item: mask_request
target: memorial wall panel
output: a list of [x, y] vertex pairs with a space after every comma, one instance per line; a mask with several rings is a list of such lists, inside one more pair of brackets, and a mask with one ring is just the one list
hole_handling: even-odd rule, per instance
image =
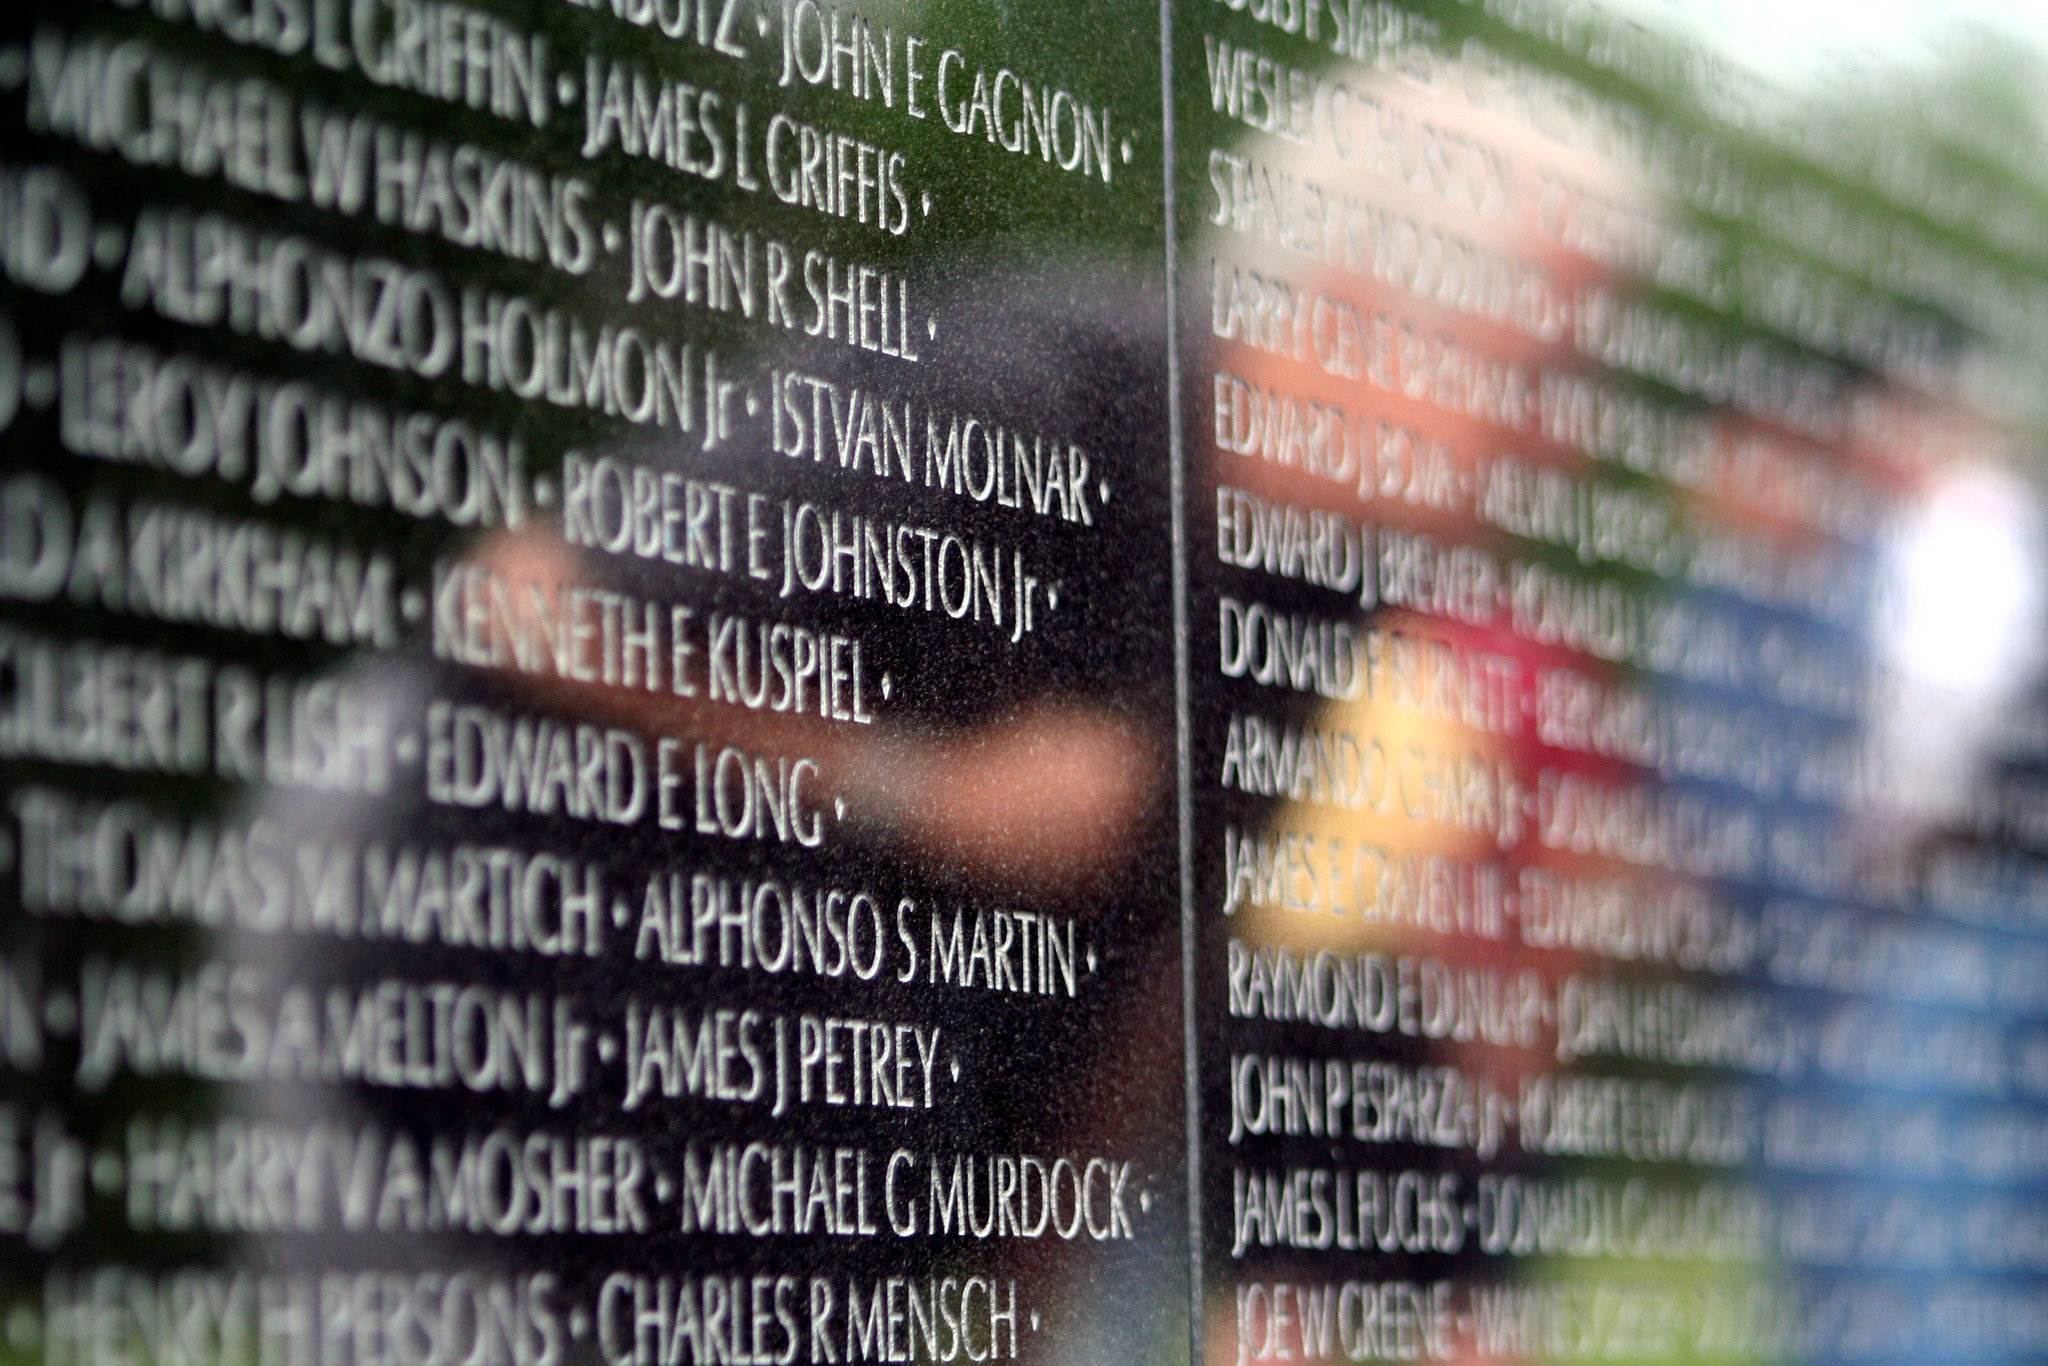
[[1888, 119], [1856, 81], [1799, 117], [1738, 70], [1611, 15], [1512, 3], [1356, 10], [1254, 3], [1181, 7], [1173, 29], [1181, 407], [1188, 475], [1191, 772], [1202, 1323], [1208, 1361], [2037, 1359], [2043, 1350], [2039, 1243], [2041, 939], [2026, 891], [2036, 750], [2010, 727], [2035, 709], [2041, 535], [2015, 376], [2038, 336], [2038, 192], [1901, 103]]
[[2027, 16], [1878, 23], [1810, 1], [1764, 12], [1498, 0], [998, 0], [31, 0], [0, 23], [0, 1359], [57, 1366], [838, 1366], [855, 1363], [1884, 1362], [2048, 1360], [2048, 563], [2042, 507], [2048, 307], [2043, 60]]

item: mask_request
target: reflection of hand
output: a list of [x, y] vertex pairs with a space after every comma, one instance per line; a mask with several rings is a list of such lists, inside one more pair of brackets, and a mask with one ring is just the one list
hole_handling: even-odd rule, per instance
[[1122, 859], [1153, 788], [1158, 755], [1129, 724], [1101, 709], [1074, 703], [1041, 702], [982, 726], [943, 736], [918, 736], [899, 730], [881, 733], [871, 743], [879, 763], [854, 766], [844, 777], [856, 812], [878, 819], [913, 847], [978, 876], [1043, 893], [1072, 891], [1113, 868]]
[[[656, 735], [717, 739], [747, 748], [809, 757], [818, 764], [825, 789], [845, 800], [847, 820], [940, 865], [1014, 891], [1053, 896], [1078, 894], [1125, 861], [1144, 811], [1159, 788], [1160, 748], [1128, 721], [1097, 705], [1043, 700], [973, 727], [934, 732], [882, 720], [871, 726], [848, 726], [813, 716], [760, 712], [644, 689], [579, 684], [551, 675], [521, 675], [517, 683], [536, 701]], [[512, 611], [529, 610], [529, 589], [550, 602], [572, 588], [594, 586], [578, 552], [549, 526], [492, 535], [473, 549], [469, 559], [499, 581], [520, 586], [511, 596]]]

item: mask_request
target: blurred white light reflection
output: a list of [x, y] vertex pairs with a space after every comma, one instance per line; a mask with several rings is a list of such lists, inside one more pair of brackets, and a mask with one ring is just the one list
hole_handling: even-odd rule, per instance
[[1912, 505], [1897, 534], [1891, 619], [1883, 624], [1887, 661], [1900, 671], [1966, 698], [1992, 698], [2008, 694], [2033, 654], [2041, 601], [2036, 577], [2040, 563], [2039, 528], [2031, 496], [2016, 480], [1979, 466], [1941, 475], [1925, 497]]
[[1871, 719], [1884, 782], [1884, 804], [1918, 820], [1934, 822], [1959, 810], [2005, 709], [2025, 687], [2038, 665], [2044, 604], [2040, 579], [2044, 562], [2040, 511], [2031, 493], [2018, 480], [1986, 466], [1956, 466], [1935, 475], [1905, 508], [1886, 543], [1877, 628], [1880, 700]]

